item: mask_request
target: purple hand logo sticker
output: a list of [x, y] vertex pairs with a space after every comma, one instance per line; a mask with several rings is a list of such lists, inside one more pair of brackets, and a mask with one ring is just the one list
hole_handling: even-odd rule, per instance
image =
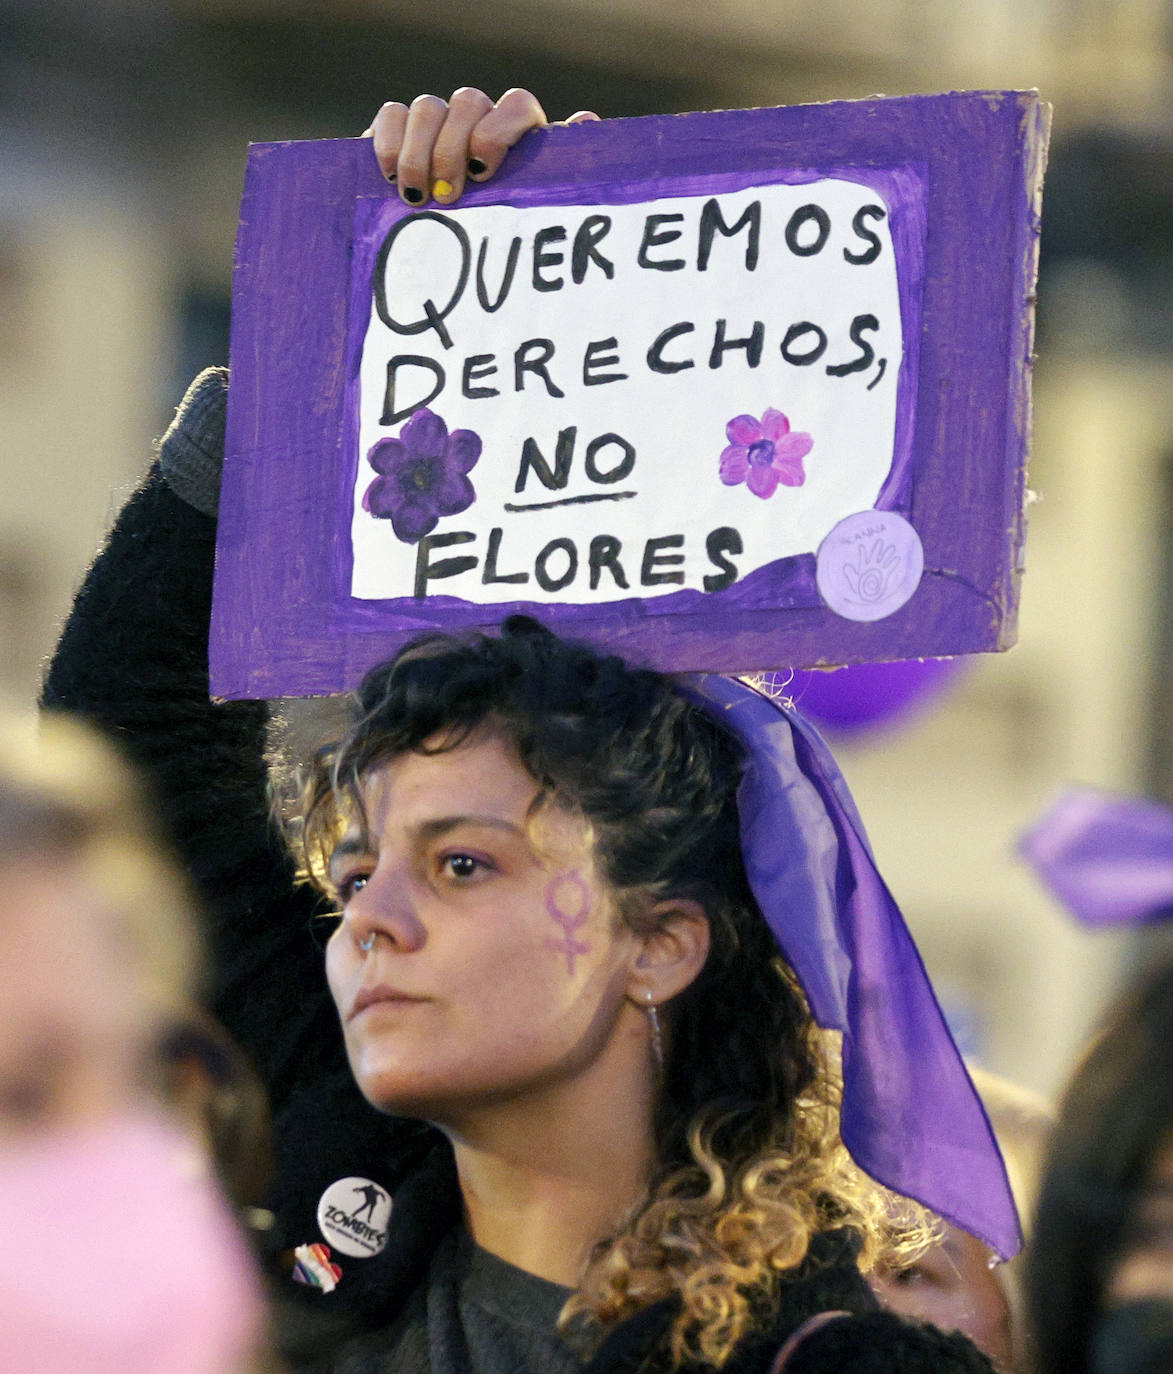
[[907, 520], [891, 511], [860, 511], [839, 522], [821, 543], [817, 553], [816, 576], [818, 590], [829, 609], [846, 619], [865, 622], [883, 619], [903, 606], [915, 592], [923, 573], [923, 549], [917, 532]]
[[426, 408], [417, 411], [403, 426], [398, 438], [382, 439], [371, 447], [366, 460], [379, 476], [372, 481], [363, 498], [363, 508], [377, 519], [390, 519], [396, 538], [413, 545], [434, 529], [440, 517], [458, 514], [470, 508], [477, 495], [467, 475], [481, 456], [482, 440], [474, 431], [460, 428], [449, 433], [445, 420]]
[[856, 564], [846, 563], [842, 564], [842, 572], [856, 601], [866, 604], [879, 603], [885, 599], [899, 569], [900, 561], [895, 545], [884, 542], [883, 538], [877, 538], [873, 544], [861, 543], [857, 548], [858, 558]]

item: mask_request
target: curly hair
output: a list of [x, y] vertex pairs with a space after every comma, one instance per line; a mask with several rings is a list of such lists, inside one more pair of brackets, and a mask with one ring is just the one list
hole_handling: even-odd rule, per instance
[[666, 1055], [656, 1107], [657, 1166], [644, 1198], [619, 1230], [596, 1246], [561, 1322], [601, 1333], [659, 1299], [676, 1296], [681, 1304], [670, 1334], [672, 1367], [692, 1360], [720, 1368], [743, 1337], [769, 1318], [782, 1274], [804, 1261], [813, 1234], [842, 1227], [854, 1233], [862, 1267], [897, 1248], [888, 1198], [852, 1166], [838, 1138], [838, 1077], [832, 1053], [751, 894], [741, 855], [736, 796], [744, 762], [741, 743], [675, 690], [669, 678], [560, 639], [527, 617], [511, 617], [498, 637], [427, 636], [367, 675], [357, 695], [355, 724], [344, 740], [319, 752], [306, 777], [297, 837], [304, 872], [327, 892], [329, 854], [347, 823], [364, 824], [361, 782], [370, 771], [407, 751], [440, 752], [457, 747], [486, 724], [506, 738], [540, 787], [533, 811], [553, 802], [579, 813], [590, 827], [598, 868], [616, 894], [619, 919], [641, 933], [653, 903], [672, 896], [700, 902], [711, 925], [711, 949], [699, 977], [665, 1008]]

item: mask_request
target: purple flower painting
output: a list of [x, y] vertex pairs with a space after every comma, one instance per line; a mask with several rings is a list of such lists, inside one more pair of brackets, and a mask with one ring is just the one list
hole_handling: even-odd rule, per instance
[[477, 495], [467, 475], [481, 456], [482, 440], [474, 431], [463, 429], [449, 432], [444, 419], [423, 407], [405, 423], [398, 438], [382, 439], [368, 451], [367, 460], [378, 475], [364, 494], [362, 505], [375, 519], [390, 519], [396, 538], [412, 545], [431, 532], [441, 517], [458, 514], [473, 505]]
[[814, 445], [810, 433], [791, 431], [787, 416], [774, 409], [766, 409], [760, 421], [749, 415], [740, 415], [727, 422], [726, 433], [729, 443], [720, 456], [719, 472], [721, 481], [730, 486], [744, 482], [753, 494], [763, 499], [771, 497], [779, 485], [800, 486], [806, 481], [802, 460]]

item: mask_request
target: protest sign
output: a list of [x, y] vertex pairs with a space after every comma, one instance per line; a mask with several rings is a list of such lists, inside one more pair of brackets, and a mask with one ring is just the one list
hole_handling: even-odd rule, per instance
[[528, 134], [493, 181], [468, 190], [455, 206], [408, 207], [381, 178], [367, 140], [255, 146], [250, 155], [236, 259], [229, 424], [210, 653], [213, 692], [223, 697], [325, 693], [353, 687], [364, 670], [425, 629], [490, 628], [514, 610], [662, 669], [753, 670], [995, 650], [1012, 643], [1018, 601], [1038, 217], [1047, 110], [1033, 93], [965, 93], [559, 126]]

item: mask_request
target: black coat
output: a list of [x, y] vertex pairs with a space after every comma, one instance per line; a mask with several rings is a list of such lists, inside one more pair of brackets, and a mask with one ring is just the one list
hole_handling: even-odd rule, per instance
[[[287, 1287], [282, 1303], [301, 1302], [342, 1318], [324, 1337], [329, 1344], [347, 1330], [385, 1326], [426, 1270], [434, 1247], [459, 1216], [459, 1196], [450, 1152], [437, 1131], [374, 1112], [351, 1080], [313, 926], [319, 901], [308, 887], [295, 885], [293, 864], [270, 817], [265, 758], [267, 707], [257, 702], [214, 703], [208, 699], [207, 649], [216, 523], [175, 494], [190, 487], [193, 464], [207, 469], [199, 479], [214, 490], [223, 448], [224, 373], [212, 373], [164, 441], [160, 459], [124, 509], [79, 592], [45, 680], [43, 704], [82, 713], [111, 733], [144, 772], [162, 829], [180, 856], [202, 898], [212, 974], [208, 1006], [250, 1056], [270, 1095], [276, 1125], [277, 1175], [269, 1205], [278, 1217], [272, 1252], [319, 1239], [316, 1202], [332, 1181], [351, 1175], [372, 1178], [395, 1197], [389, 1245], [376, 1259], [349, 1262], [338, 1290], [328, 1296]], [[784, 1283], [778, 1315], [758, 1339], [744, 1342], [727, 1374], [756, 1374], [769, 1368], [778, 1345], [808, 1316], [831, 1307], [862, 1314], [854, 1321], [831, 1324], [802, 1345], [789, 1371], [989, 1371], [970, 1343], [881, 1314], [842, 1244], [822, 1238], [798, 1273]], [[649, 1309], [611, 1334], [590, 1366], [590, 1374], [656, 1370], [660, 1339], [673, 1313], [670, 1302]], [[287, 1329], [304, 1334], [306, 1322], [293, 1312]]]

